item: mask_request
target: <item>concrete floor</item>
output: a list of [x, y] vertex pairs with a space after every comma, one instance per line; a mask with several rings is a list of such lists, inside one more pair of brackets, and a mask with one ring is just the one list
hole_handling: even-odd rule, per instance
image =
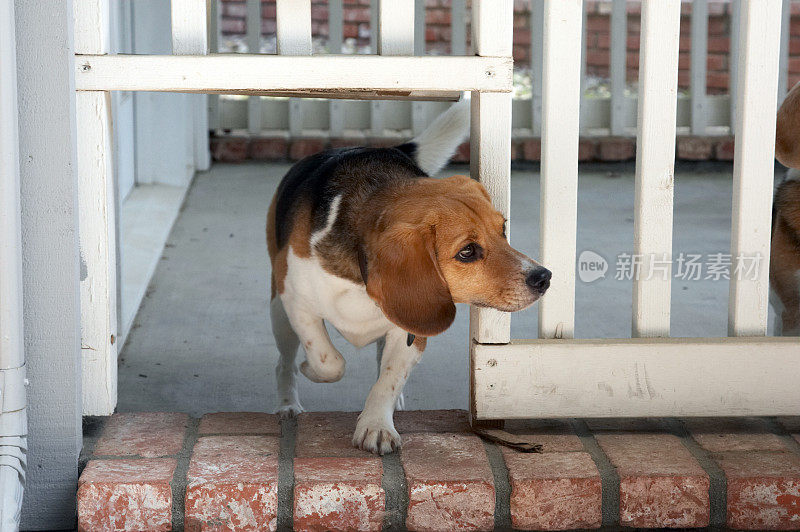
[[[268, 319], [268, 264], [264, 233], [266, 208], [288, 164], [217, 165], [210, 172], [198, 175], [170, 237], [121, 356], [119, 375], [119, 411], [166, 410], [186, 412], [195, 416], [214, 411], [272, 411], [276, 405], [274, 368], [277, 354]], [[576, 337], [630, 337], [632, 282], [614, 279], [618, 254], [633, 251], [633, 166], [614, 169], [581, 169], [579, 191], [578, 254], [587, 249], [599, 253], [610, 263], [606, 277], [590, 283], [576, 282]], [[719, 167], [675, 172], [674, 257], [682, 252], [701, 254], [730, 252], [731, 170]], [[428, 342], [428, 348], [405, 388], [406, 409], [467, 408], [468, 375], [467, 342], [468, 311], [462, 307], [452, 328]], [[672, 286], [672, 336], [726, 336], [728, 281], [683, 281], [675, 279]], [[360, 410], [376, 375], [373, 345], [357, 351], [332, 330], [332, 338], [347, 360], [347, 375], [337, 384], [313, 384], [299, 376], [301, 400], [307, 410]], [[512, 175], [512, 244], [535, 258], [538, 249], [539, 173], [521, 168]], [[513, 315], [511, 336], [519, 338], [537, 337], [537, 307]], [[444, 173], [467, 173], [469, 168], [455, 166]]]

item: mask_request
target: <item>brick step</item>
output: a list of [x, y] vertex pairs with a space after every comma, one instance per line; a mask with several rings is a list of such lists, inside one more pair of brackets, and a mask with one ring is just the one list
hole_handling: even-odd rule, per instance
[[500, 529], [553, 530], [609, 528], [698, 528], [710, 526], [755, 530], [800, 530], [800, 418], [782, 418], [512, 421], [505, 428], [519, 439], [540, 444], [543, 452], [528, 454], [483, 441], [470, 431], [466, 411], [411, 411], [395, 413], [396, 427], [403, 437], [402, 452], [376, 458], [349, 445], [358, 413], [305, 413], [295, 420], [281, 422], [276, 415], [260, 413], [215, 413], [198, 420], [179, 413], [120, 413], [93, 424], [85, 436], [84, 463], [78, 490], [79, 530], [354, 530], [404, 529], [426, 531], [485, 530]]

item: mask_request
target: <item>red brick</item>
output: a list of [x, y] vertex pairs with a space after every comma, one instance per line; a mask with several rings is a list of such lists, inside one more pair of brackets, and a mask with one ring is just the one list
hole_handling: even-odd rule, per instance
[[343, 38], [358, 38], [358, 25], [354, 23], [345, 23], [343, 26]]
[[353, 447], [352, 440], [359, 412], [315, 412], [313, 413], [303, 413], [298, 416], [295, 452], [295, 457], [372, 457], [372, 454]]
[[278, 415], [258, 412], [221, 412], [203, 415], [198, 430], [199, 435], [218, 434], [260, 434], [280, 436], [281, 430]]
[[299, 458], [294, 461], [295, 486], [294, 491], [294, 529], [304, 531], [350, 530], [377, 531], [382, 529], [383, 517], [385, 510], [385, 494], [382, 488], [382, 463], [379, 457], [369, 458]]
[[262, 19], [261, 24], [261, 34], [266, 35], [275, 34], [277, 30], [277, 24], [275, 19]]
[[249, 158], [257, 160], [276, 160], [285, 159], [288, 154], [289, 140], [284, 137], [274, 137], [272, 138], [257, 138], [251, 139], [249, 149]]
[[222, 17], [244, 18], [246, 17], [247, 11], [246, 4], [242, 3], [233, 3], [227, 2], [223, 4], [222, 13]]
[[728, 36], [710, 36], [707, 41], [708, 49], [707, 47], [708, 52], [725, 52], [725, 53], [729, 52], [729, 46], [730, 40]]
[[707, 87], [710, 89], [725, 89], [729, 87], [729, 72], [707, 72]]
[[522, 158], [527, 161], [541, 161], [541, 138], [531, 138], [523, 141], [521, 149]]
[[352, 147], [363, 146], [366, 144], [365, 140], [362, 136], [361, 138], [335, 138], [330, 140], [330, 148]]
[[246, 25], [245, 20], [239, 19], [223, 18], [221, 22], [221, 30], [223, 34], [244, 34], [246, 30]]
[[94, 452], [95, 456], [139, 456], [150, 458], [177, 454], [182, 449], [188, 418], [187, 414], [156, 412], [144, 413], [134, 413], [114, 414], [107, 421], [101, 437], [95, 447]]
[[414, 411], [395, 411], [394, 416], [395, 429], [401, 434], [412, 433], [442, 432], [459, 433], [471, 433], [471, 428], [469, 421], [469, 416], [467, 412], [463, 410], [418, 410]]
[[716, 142], [713, 138], [692, 136], [683, 136], [677, 138], [677, 158], [684, 160], [691, 160], [695, 161], [702, 160], [708, 160], [713, 158]]
[[262, 4], [262, 19], [275, 19], [277, 15], [277, 8], [274, 2], [271, 4]]
[[346, 8], [344, 10], [343, 17], [344, 21], [349, 22], [370, 22], [370, 8]]
[[420, 433], [404, 436], [401, 457], [409, 493], [409, 501], [406, 527], [413, 531], [423, 531], [492, 530], [494, 523], [494, 511], [495, 501], [493, 477], [483, 445], [480, 439], [473, 435]]
[[78, 484], [77, 501], [79, 531], [127, 531], [146, 530], [161, 531], [171, 530], [172, 508], [172, 493], [170, 484], [177, 464], [174, 458], [158, 458], [156, 459], [131, 459], [91, 460], [82, 473]]
[[727, 476], [727, 523], [730, 528], [753, 530], [800, 530], [800, 457], [790, 453], [789, 452], [729, 452], [715, 455], [716, 460]]
[[598, 434], [596, 439], [618, 471], [620, 479], [620, 521], [623, 526], [649, 528], [692, 528], [708, 526], [710, 510], [709, 499], [709, 477], [676, 436], [665, 434]]
[[451, 13], [449, 9], [427, 9], [425, 19], [426, 24], [434, 24], [449, 25], [451, 22]]
[[225, 136], [212, 138], [210, 144], [211, 152], [214, 160], [221, 162], [241, 162], [247, 158], [248, 148], [248, 139], [244, 137]]
[[[800, 37], [794, 37], [794, 36], [790, 39], [789, 46], [789, 51], [790, 55], [796, 55], [800, 54]], [[795, 4], [799, 7], [800, 7], [800, 4]]]
[[207, 436], [199, 439], [193, 451], [187, 478], [185, 521], [187, 531], [214, 530], [275, 530], [277, 515], [277, 495], [279, 438], [272, 436]]
[[752, 418], [697, 418], [684, 420], [684, 422], [695, 440], [705, 449], [714, 453], [730, 451], [785, 451], [786, 447], [780, 437], [765, 430], [762, 424]]
[[722, 71], [728, 69], [727, 60], [727, 55], [719, 54], [709, 54], [707, 57], [707, 69], [713, 71]]
[[608, 137], [598, 141], [597, 151], [600, 160], [605, 161], [625, 161], [635, 158], [635, 139], [623, 137]]
[[299, 160], [311, 155], [315, 154], [325, 149], [326, 143], [324, 139], [303, 138], [300, 138], [292, 140], [289, 154], [291, 160]]
[[311, 7], [311, 14], [312, 20], [327, 21], [329, 16], [328, 6], [316, 4]]
[[594, 160], [596, 156], [596, 143], [594, 140], [586, 138], [581, 138], [579, 141], [579, 147], [578, 160], [581, 162], [585, 162]]
[[729, 137], [720, 140], [717, 144], [715, 148], [715, 156], [717, 160], [726, 161], [733, 161], [735, 152], [734, 140], [733, 137]]
[[[512, 524], [516, 529], [535, 530], [565, 530], [579, 528], [599, 528], [602, 520], [602, 493], [601, 480], [596, 466], [589, 455], [584, 452], [569, 452], [521, 453], [503, 447], [503, 454], [507, 468], [512, 491], [510, 501]], [[546, 436], [540, 436], [537, 440], [542, 440]]]

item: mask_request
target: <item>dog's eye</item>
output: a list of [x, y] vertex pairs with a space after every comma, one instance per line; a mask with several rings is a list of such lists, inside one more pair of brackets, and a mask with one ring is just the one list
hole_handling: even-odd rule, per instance
[[471, 243], [466, 246], [460, 250], [456, 256], [457, 260], [464, 262], [471, 262], [480, 258], [482, 250], [476, 243]]

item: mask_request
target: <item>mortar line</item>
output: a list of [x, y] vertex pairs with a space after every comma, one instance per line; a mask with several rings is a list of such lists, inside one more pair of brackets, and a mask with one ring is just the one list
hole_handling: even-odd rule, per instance
[[408, 489], [400, 456], [400, 450], [381, 456], [382, 468], [382, 479], [381, 483], [385, 496], [385, 510], [383, 524], [383, 530], [390, 531], [400, 531], [405, 530], [405, 526], [409, 501]]
[[615, 528], [619, 526], [620, 516], [620, 478], [616, 469], [595, 438], [585, 421], [580, 419], [571, 419], [570, 424], [581, 441], [585, 450], [593, 460], [600, 474], [602, 490], [602, 523], [603, 527]]
[[667, 418], [662, 421], [672, 433], [679, 438], [684, 446], [692, 455], [709, 476], [710, 484], [709, 492], [710, 502], [710, 529], [724, 529], [727, 523], [727, 479], [723, 470], [713, 459], [710, 452], [703, 448], [691, 434], [682, 420], [675, 418]]
[[278, 466], [278, 494], [277, 517], [277, 531], [292, 531], [294, 527], [293, 519], [294, 491], [295, 480], [293, 467], [294, 463], [295, 447], [297, 432], [297, 417], [280, 419], [281, 433]]
[[185, 501], [188, 479], [188, 474], [189, 464], [193, 448], [197, 442], [198, 436], [199, 418], [189, 417], [185, 433], [183, 445], [181, 450], [176, 456], [177, 463], [171, 484], [172, 492], [172, 530], [184, 530], [185, 520]]
[[494, 531], [513, 531], [510, 505], [511, 493], [511, 487], [508, 470], [501, 449], [495, 444], [486, 440], [482, 440], [494, 479], [495, 506], [494, 517]]
[[794, 453], [800, 455], [800, 442], [797, 441], [786, 428], [773, 417], [766, 418], [763, 418], [763, 420], [770, 430], [782, 439], [787, 448]]

